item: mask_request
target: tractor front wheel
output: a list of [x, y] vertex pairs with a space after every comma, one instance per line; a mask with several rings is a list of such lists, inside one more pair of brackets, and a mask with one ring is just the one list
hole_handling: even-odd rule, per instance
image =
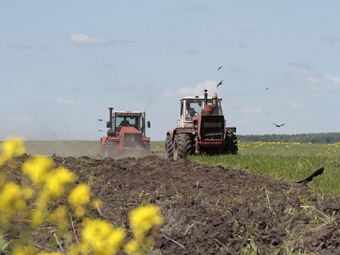
[[173, 149], [173, 143], [172, 139], [170, 135], [167, 135], [166, 139], [165, 150], [166, 150], [167, 158], [172, 160], [173, 158], [174, 153], [172, 152], [174, 152]]
[[224, 152], [226, 154], [236, 154], [238, 153], [238, 149], [237, 136], [233, 133], [229, 134], [228, 133], [226, 139], [225, 143]]
[[194, 154], [194, 141], [192, 135], [188, 134], [178, 134], [175, 136], [175, 140], [173, 146], [173, 159], [175, 160], [179, 159], [183, 159], [190, 155]]

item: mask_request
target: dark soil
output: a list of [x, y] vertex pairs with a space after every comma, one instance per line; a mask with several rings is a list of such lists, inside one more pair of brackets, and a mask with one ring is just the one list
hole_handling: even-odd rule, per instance
[[142, 158], [126, 158], [117, 160], [109, 159], [93, 159], [86, 157], [75, 158], [54, 157], [57, 166], [65, 166], [74, 171], [78, 174], [80, 182], [86, 182], [91, 185], [93, 195], [103, 200], [104, 204], [102, 211], [103, 217], [120, 226], [128, 226], [127, 214], [130, 210], [143, 203], [152, 203], [161, 207], [165, 221], [155, 247], [163, 254], [296, 254], [305, 252], [315, 254], [340, 254], [340, 202], [334, 199], [326, 198], [311, 192], [308, 188], [289, 183], [276, 181], [268, 177], [238, 170], [202, 165], [186, 161], [171, 162], [156, 156], [150, 156]]

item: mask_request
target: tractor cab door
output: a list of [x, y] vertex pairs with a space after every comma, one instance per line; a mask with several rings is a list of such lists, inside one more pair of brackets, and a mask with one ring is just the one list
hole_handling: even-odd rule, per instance
[[184, 127], [184, 118], [185, 120], [184, 113], [184, 104], [185, 100], [181, 100], [180, 103], [180, 113], [179, 117], [177, 121], [177, 125], [175, 126], [179, 127], [177, 128]]

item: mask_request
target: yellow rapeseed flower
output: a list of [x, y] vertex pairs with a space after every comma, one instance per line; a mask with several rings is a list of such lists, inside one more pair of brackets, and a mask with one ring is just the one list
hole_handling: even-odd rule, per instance
[[92, 204], [93, 208], [98, 209], [100, 209], [103, 205], [103, 204], [102, 200], [98, 199], [94, 199], [91, 204]]
[[76, 179], [75, 174], [66, 168], [62, 167], [60, 167], [49, 173], [46, 177], [46, 179], [43, 192], [47, 192], [50, 198], [56, 199], [60, 197], [64, 192], [65, 185], [71, 183]]
[[44, 214], [42, 210], [41, 209], [37, 209], [32, 212], [32, 223], [31, 223], [33, 227], [37, 227], [41, 225], [44, 221]]
[[88, 204], [90, 200], [90, 187], [86, 184], [78, 184], [70, 193], [68, 197], [68, 201], [73, 208], [74, 208], [76, 217], [80, 217], [84, 216], [85, 212], [85, 210], [84, 206]]
[[30, 246], [16, 246], [13, 250], [12, 255], [35, 255], [37, 253], [35, 247], [32, 245], [28, 245]]
[[32, 188], [28, 187], [22, 187], [21, 192], [22, 190], [22, 195], [24, 199], [28, 199], [32, 198], [33, 194], [33, 192]]
[[113, 250], [111, 251], [116, 251], [112, 254], [114, 254], [118, 251], [121, 246], [124, 239], [126, 235], [126, 230], [123, 228], [116, 228], [111, 232], [107, 238], [107, 244], [109, 248]]
[[24, 164], [22, 168], [23, 172], [29, 177], [34, 184], [41, 184], [45, 182], [47, 174], [48, 174], [53, 165], [53, 160], [46, 156], [36, 156], [32, 158], [27, 160]]
[[66, 206], [58, 206], [53, 212], [49, 214], [49, 219], [57, 225], [60, 230], [65, 230], [68, 226], [68, 222], [67, 215], [68, 211]]
[[144, 206], [141, 206], [135, 209], [129, 213], [129, 220], [132, 231], [136, 240], [139, 241], [143, 240], [148, 232], [154, 228], [156, 229], [160, 227], [163, 223], [163, 218], [160, 211], [160, 208], [154, 205], [148, 205]]
[[0, 148], [2, 151], [2, 152], [0, 156], [0, 166], [7, 161], [13, 158], [14, 157], [19, 156], [25, 153], [25, 148], [23, 142], [20, 138], [15, 137], [10, 139], [9, 139], [0, 144]]
[[83, 247], [82, 252], [84, 253], [92, 251], [93, 254], [102, 255], [116, 254], [121, 246], [124, 239], [126, 235], [126, 229], [120, 228], [114, 229], [111, 224], [103, 220], [96, 219], [92, 220], [89, 219], [84, 222], [84, 226], [81, 233], [82, 235], [82, 242], [79, 247]]
[[58, 252], [39, 252], [38, 255], [61, 255], [64, 253]]
[[22, 193], [19, 185], [16, 184], [12, 182], [7, 182], [4, 186], [0, 194], [0, 210], [4, 211], [5, 212], [11, 212], [14, 208], [21, 209], [23, 204], [25, 204], [25, 202], [22, 198]]
[[75, 207], [80, 206], [82, 206], [88, 204], [90, 200], [90, 188], [87, 184], [81, 183], [83, 184], [78, 184], [77, 186], [73, 188], [68, 197], [68, 200], [71, 205]]
[[124, 246], [124, 250], [127, 254], [132, 255], [142, 255], [143, 253], [142, 254], [140, 243], [135, 240], [131, 240], [127, 242]]

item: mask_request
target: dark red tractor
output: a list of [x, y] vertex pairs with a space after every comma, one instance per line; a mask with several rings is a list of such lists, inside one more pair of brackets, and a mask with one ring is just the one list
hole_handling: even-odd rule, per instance
[[175, 160], [182, 158], [186, 158], [188, 155], [205, 153], [206, 154], [237, 154], [238, 150], [236, 131], [236, 127], [226, 127], [226, 121], [222, 109], [221, 103], [222, 99], [217, 97], [217, 93], [212, 97], [208, 97], [207, 90], [204, 90], [204, 97], [185, 97], [180, 100], [180, 116], [177, 123], [177, 127], [166, 134], [166, 148], [167, 158]]
[[145, 112], [117, 111], [113, 112], [113, 108], [109, 108], [109, 121], [107, 121], [106, 125], [108, 129], [107, 132], [107, 136], [101, 137], [101, 152], [104, 157], [112, 157], [124, 154], [130, 155], [128, 154], [134, 155], [137, 153], [148, 153], [150, 150], [150, 137], [146, 137], [146, 127], [150, 128], [150, 121], [146, 121]]

